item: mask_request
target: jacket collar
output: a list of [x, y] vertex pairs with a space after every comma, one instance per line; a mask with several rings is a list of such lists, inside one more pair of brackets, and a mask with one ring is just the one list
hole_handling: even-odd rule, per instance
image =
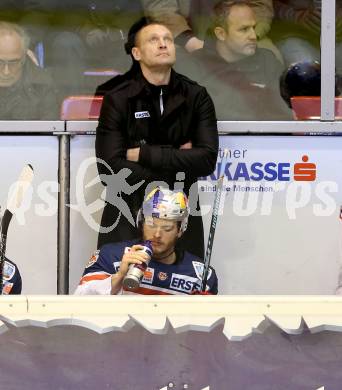
[[[141, 94], [149, 95], [150, 93], [150, 83], [146, 80], [141, 71], [141, 69], [138, 69], [135, 74], [133, 78], [133, 81], [128, 92], [128, 97], [130, 98], [135, 97]], [[179, 86], [179, 81], [176, 73], [172, 68], [171, 71], [171, 75], [169, 85], [168, 83], [169, 90], [173, 92], [177, 90]]]
[[[183, 93], [181, 81], [177, 73], [171, 68], [171, 74], [170, 81], [168, 85], [168, 95], [167, 106], [165, 107], [164, 118], [169, 113], [173, 111], [178, 107], [185, 102], [185, 98]], [[128, 94], [128, 98], [133, 98], [139, 96], [143, 96], [145, 97], [151, 95], [150, 86], [149, 82], [145, 79], [140, 69], [139, 69], [134, 76], [129, 89]]]

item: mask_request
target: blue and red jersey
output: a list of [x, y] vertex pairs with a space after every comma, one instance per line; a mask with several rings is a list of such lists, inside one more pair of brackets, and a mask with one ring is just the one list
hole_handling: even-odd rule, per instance
[[20, 273], [16, 264], [9, 260], [7, 258], [4, 263], [3, 270], [3, 285], [2, 294], [5, 295], [10, 295], [21, 294], [22, 286], [22, 281]]
[[[134, 292], [135, 294], [154, 295], [192, 294], [200, 290], [203, 267], [203, 262], [196, 256], [184, 251], [176, 251], [176, 262], [172, 264], [163, 264], [152, 257], [142, 279], [139, 289]], [[111, 276], [115, 274], [119, 268], [126, 248], [134, 245], [139, 242], [135, 240], [108, 244], [104, 245], [100, 250], [96, 251], [89, 261], [85, 269], [79, 285], [74, 294], [111, 294]], [[210, 267], [207, 280], [207, 291], [212, 294], [218, 294], [218, 283], [216, 274], [214, 269]], [[132, 292], [122, 290], [121, 293], [126, 294], [132, 294]]]

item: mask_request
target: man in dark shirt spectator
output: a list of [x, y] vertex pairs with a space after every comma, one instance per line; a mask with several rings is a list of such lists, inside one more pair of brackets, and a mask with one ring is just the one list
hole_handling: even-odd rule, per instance
[[212, 34], [215, 38], [215, 42], [201, 50], [196, 51], [193, 55], [196, 61], [185, 70], [185, 74], [193, 74], [196, 80], [200, 80], [213, 97], [218, 120], [281, 120], [291, 119], [292, 115], [281, 98], [279, 88], [279, 79], [283, 69], [282, 65], [270, 50], [257, 48], [257, 36], [255, 31], [256, 19], [253, 11], [247, 1], [231, 2], [222, 1], [214, 8], [215, 16]]
[[[184, 46], [187, 51], [190, 52], [203, 48], [204, 42], [207, 38], [206, 34], [211, 24], [214, 8], [219, 2], [219, 0], [142, 0], [144, 7], [145, 15], [151, 18], [151, 20], [165, 24], [171, 31], [175, 37], [176, 45]], [[273, 15], [273, 4], [272, 0], [249, 0], [248, 2], [255, 13], [257, 22], [255, 30], [258, 38], [258, 46], [267, 48], [273, 51], [277, 57], [281, 54], [277, 50], [267, 36], [271, 26]]]
[[33, 62], [32, 57], [28, 50], [29, 44], [29, 38], [23, 29], [17, 25], [5, 22], [0, 22], [0, 120], [31, 120], [54, 119], [58, 119], [58, 110], [57, 103], [52, 81], [46, 71], [40, 68]]

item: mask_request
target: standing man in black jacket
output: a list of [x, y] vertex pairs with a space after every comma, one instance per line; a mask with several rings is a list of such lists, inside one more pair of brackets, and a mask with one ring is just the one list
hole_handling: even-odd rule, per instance
[[[182, 239], [181, 245], [187, 250], [202, 257], [204, 250], [202, 217], [199, 212], [197, 181], [198, 177], [206, 176], [212, 173], [215, 167], [218, 150], [218, 136], [215, 111], [212, 101], [206, 90], [195, 82], [173, 71], [172, 67], [175, 62], [175, 48], [172, 33], [163, 25], [155, 23], [150, 24], [140, 21], [131, 28], [128, 40], [129, 50], [136, 64], [134, 72], [120, 83], [111, 91], [105, 95], [96, 136], [96, 156], [108, 164], [116, 176], [121, 172], [130, 172], [129, 176], [125, 175], [130, 186], [140, 187], [132, 193], [120, 193], [121, 199], [127, 203], [134, 219], [143, 200], [147, 184], [158, 181], [165, 181], [172, 189], [176, 183], [184, 182], [184, 191], [190, 198], [190, 210], [189, 227]], [[108, 242], [115, 242], [139, 236], [135, 226], [114, 207], [110, 197], [114, 185], [107, 187], [107, 203], [102, 216], [102, 227], [115, 226], [111, 233], [99, 235], [98, 247]], [[102, 180], [109, 172], [99, 160], [98, 167]]]

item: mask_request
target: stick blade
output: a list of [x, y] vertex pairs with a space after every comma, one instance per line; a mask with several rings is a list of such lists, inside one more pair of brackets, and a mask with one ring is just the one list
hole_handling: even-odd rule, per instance
[[7, 202], [7, 210], [13, 214], [15, 214], [15, 211], [20, 208], [24, 198], [25, 194], [30, 186], [34, 177], [34, 173], [32, 165], [28, 164], [22, 170], [18, 179], [14, 184], [11, 189]]

